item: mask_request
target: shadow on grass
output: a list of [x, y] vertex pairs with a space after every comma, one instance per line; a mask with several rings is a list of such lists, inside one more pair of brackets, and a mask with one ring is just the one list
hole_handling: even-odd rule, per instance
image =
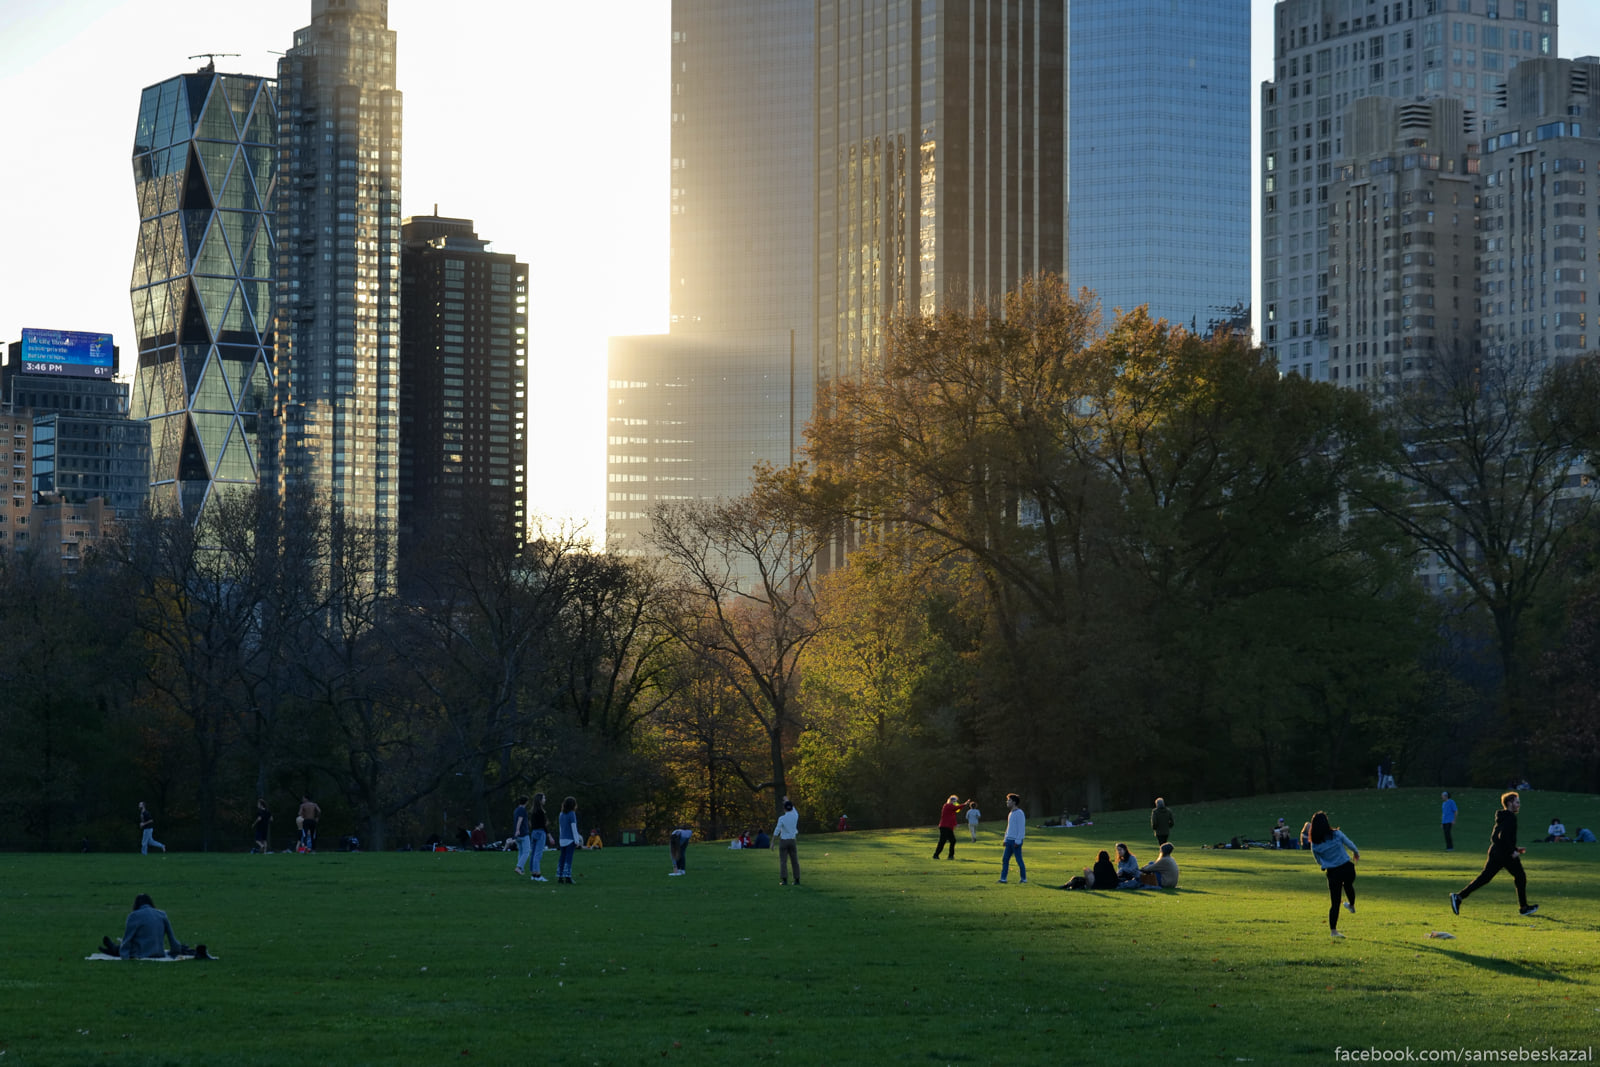
[[1527, 978], [1543, 981], [1572, 984], [1574, 979], [1545, 967], [1538, 967], [1500, 958], [1480, 955], [1434, 945], [1421, 946], [1420, 950], [1430, 952], [1463, 964], [1514, 977]]

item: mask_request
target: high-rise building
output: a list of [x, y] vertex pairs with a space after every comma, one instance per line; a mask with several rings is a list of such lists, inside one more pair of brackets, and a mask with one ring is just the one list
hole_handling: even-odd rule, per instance
[[526, 540], [527, 311], [528, 267], [511, 254], [490, 252], [469, 219], [434, 216], [410, 217], [403, 222], [398, 541], [402, 573], [410, 568], [419, 545], [430, 532], [459, 525], [468, 514], [485, 517], [514, 546]]
[[349, 523], [370, 526], [374, 536], [374, 585], [392, 589], [398, 519], [402, 100], [395, 81], [395, 33], [387, 27], [387, 0], [312, 0], [312, 23], [299, 31], [279, 66], [279, 171], [277, 187], [277, 433], [271, 458], [276, 486], [283, 493], [309, 492]]
[[257, 484], [261, 423], [272, 407], [274, 208], [278, 126], [275, 81], [250, 75], [218, 73], [210, 63], [200, 71], [167, 79], [142, 91], [132, 164], [141, 221], [130, 285], [138, 352], [132, 395], [132, 416], [149, 422], [151, 446], [150, 492], [156, 505], [196, 519], [217, 488]]
[[1476, 123], [1460, 99], [1397, 100], [1389, 97], [1367, 97], [1355, 102], [1346, 114], [1345, 150], [1331, 186], [1328, 231], [1329, 379], [1339, 385], [1384, 396], [1424, 374], [1432, 355], [1474, 344], [1477, 318], [1478, 133]]
[[1064, 4], [1002, 4], [973, 0], [816, 0], [816, 373], [823, 379], [852, 375], [876, 353], [884, 323], [897, 314], [997, 299], [1023, 278], [1045, 272], [1067, 274], [1067, 16]]
[[1521, 63], [1511, 73], [1495, 109], [1488, 114], [1483, 144], [1481, 230], [1482, 346], [1486, 355], [1529, 360], [1536, 365], [1600, 348], [1600, 328], [1589, 319], [1600, 314], [1600, 271], [1591, 266], [1600, 255], [1600, 204], [1600, 127], [1600, 58], [1584, 57], [1578, 60], [1544, 59]]
[[1330, 378], [1328, 222], [1335, 161], [1346, 155], [1350, 104], [1369, 95], [1406, 99], [1452, 96], [1463, 101], [1466, 122], [1474, 129], [1503, 87], [1507, 72], [1524, 60], [1557, 54], [1557, 2], [1550, 0], [1281, 0], [1274, 7], [1274, 79], [1262, 84], [1261, 249], [1262, 279], [1257, 318], [1263, 343], [1283, 371], [1323, 380]]
[[779, 0], [758, 5], [739, 0], [674, 0], [672, 12], [671, 239], [670, 334], [611, 339], [608, 379], [607, 541], [611, 552], [644, 554], [651, 505], [661, 501], [739, 496], [747, 491], [755, 464], [788, 465], [799, 442], [798, 426], [810, 415], [812, 379], [813, 13], [811, 0]]
[[1148, 304], [1152, 316], [1203, 331], [1210, 322], [1230, 319], [1250, 303], [1250, 0], [1189, 0], [1176, 15], [1170, 0], [1122, 0], [1116, 3], [1069, 3], [1069, 143], [1070, 284], [1095, 290], [1107, 312]]

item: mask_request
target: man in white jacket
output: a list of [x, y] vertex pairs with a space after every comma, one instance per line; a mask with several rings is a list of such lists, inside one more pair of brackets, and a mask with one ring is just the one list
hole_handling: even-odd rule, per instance
[[1002, 871], [999, 883], [1005, 884], [1008, 878], [1010, 862], [1014, 855], [1016, 859], [1022, 884], [1027, 884], [1025, 864], [1023, 860], [1022, 849], [1025, 836], [1025, 814], [1022, 809], [1020, 795], [1013, 793], [1007, 793], [1008, 819], [1004, 847]]
[[780, 859], [780, 884], [787, 885], [789, 876], [788, 870], [792, 865], [794, 884], [800, 885], [800, 869], [796, 848], [796, 841], [798, 830], [798, 814], [790, 800], [786, 796], [783, 801], [783, 814], [778, 818], [774, 833], [774, 837]]

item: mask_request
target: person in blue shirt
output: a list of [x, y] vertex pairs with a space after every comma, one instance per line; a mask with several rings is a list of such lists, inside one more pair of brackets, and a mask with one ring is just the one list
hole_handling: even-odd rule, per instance
[[1447, 790], [1441, 793], [1442, 806], [1441, 811], [1441, 821], [1445, 845], [1445, 851], [1453, 851], [1453, 839], [1452, 832], [1458, 809], [1457, 805]]
[[558, 884], [573, 885], [572, 872], [572, 858], [581, 839], [576, 812], [576, 799], [572, 795], [563, 799], [558, 821], [558, 829], [559, 841]]
[[1354, 888], [1355, 872], [1354, 862], [1360, 859], [1359, 848], [1339, 829], [1332, 826], [1324, 810], [1313, 813], [1310, 825], [1310, 838], [1313, 854], [1326, 875], [1330, 894], [1328, 920], [1331, 938], [1344, 938], [1337, 927], [1341, 893], [1348, 898], [1344, 906], [1354, 915], [1356, 897]]

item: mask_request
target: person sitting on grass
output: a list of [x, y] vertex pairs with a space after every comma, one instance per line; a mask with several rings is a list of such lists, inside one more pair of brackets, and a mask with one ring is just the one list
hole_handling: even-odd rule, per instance
[[1295, 836], [1293, 831], [1287, 824], [1284, 818], [1280, 817], [1272, 830], [1272, 843], [1275, 848], [1284, 849], [1294, 848], [1293, 844]]
[[601, 850], [603, 847], [603, 842], [598, 828], [593, 828], [583, 847], [586, 850]]
[[[146, 892], [136, 895], [132, 910], [126, 920], [124, 936], [115, 946], [115, 954], [124, 959], [140, 959], [174, 957], [188, 953], [187, 948], [177, 939], [166, 913], [154, 907], [152, 898]], [[102, 951], [113, 946], [107, 937], [102, 944]]]
[[1159, 858], [1141, 868], [1141, 886], [1157, 888], [1175, 888], [1178, 884], [1179, 872], [1177, 864], [1172, 855], [1173, 846], [1169, 841], [1161, 845]]
[[1547, 837], [1541, 840], [1545, 843], [1552, 843], [1566, 840], [1566, 828], [1557, 815], [1552, 820], [1547, 829]]
[[1104, 890], [1116, 888], [1119, 882], [1117, 871], [1106, 850], [1101, 850], [1092, 868], [1085, 868], [1085, 877], [1088, 888]]
[[1116, 854], [1116, 865], [1117, 887], [1122, 888], [1137, 888], [1140, 883], [1140, 871], [1137, 859], [1131, 852], [1126, 844], [1119, 841], [1115, 846]]

